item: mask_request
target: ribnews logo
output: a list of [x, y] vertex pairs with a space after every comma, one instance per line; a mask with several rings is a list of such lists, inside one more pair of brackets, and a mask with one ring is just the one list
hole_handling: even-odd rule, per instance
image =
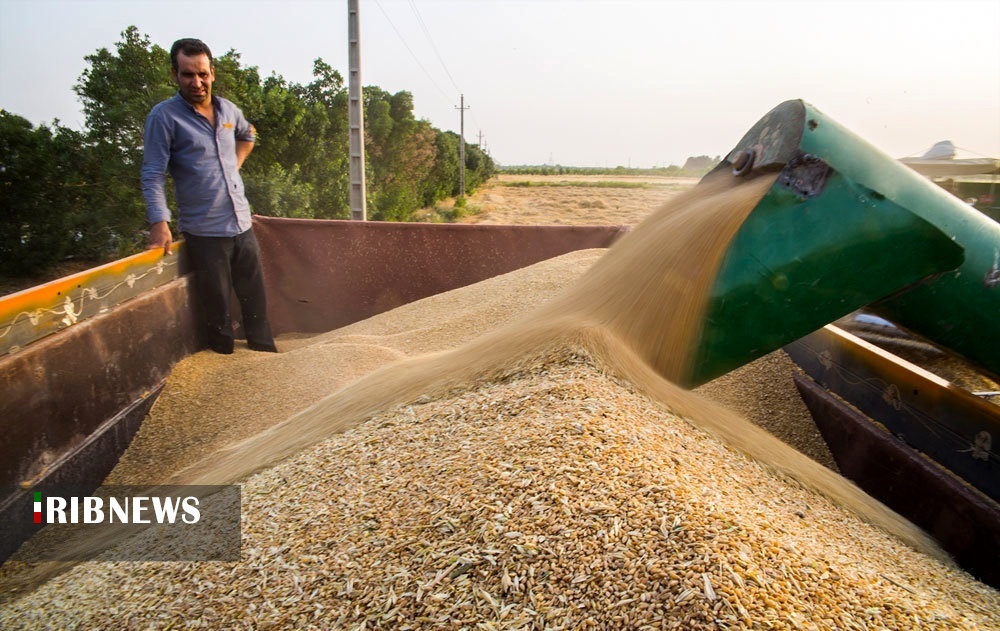
[[199, 523], [201, 517], [198, 497], [194, 496], [183, 497], [139, 496], [121, 499], [114, 497], [107, 498], [92, 496], [77, 497], [45, 496], [39, 491], [34, 491], [33, 512], [33, 524], [80, 524], [120, 523], [125, 524], [175, 524], [179, 518], [185, 524]]
[[25, 556], [36, 560], [75, 561], [97, 558], [118, 561], [239, 561], [241, 552], [241, 491], [239, 485], [195, 486], [115, 486], [87, 487], [51, 485], [26, 491], [15, 487], [0, 487], [0, 563], [23, 547]]

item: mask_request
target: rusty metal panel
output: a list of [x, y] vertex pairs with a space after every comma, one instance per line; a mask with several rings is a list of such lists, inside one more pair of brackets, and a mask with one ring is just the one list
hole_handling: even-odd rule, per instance
[[[49, 473], [57, 463], [65, 464], [68, 455], [82, 447], [110, 419], [149, 395], [168, 374], [174, 363], [199, 349], [187, 278], [182, 278], [134, 299], [127, 306], [112, 310], [48, 337], [16, 353], [0, 357], [0, 417], [4, 425], [0, 437], [0, 484], [18, 485], [34, 483]], [[97, 462], [91, 461], [85, 469], [90, 477], [103, 478]], [[100, 457], [116, 462], [121, 452]], [[71, 480], [76, 483], [88, 482], [88, 478]]]
[[268, 312], [274, 334], [293, 332], [325, 332], [419, 299], [503, 274], [574, 250], [608, 247], [628, 229], [624, 226], [526, 226], [463, 224], [438, 224], [287, 219], [256, 216], [253, 228], [260, 244], [268, 294]]
[[160, 250], [147, 251], [0, 298], [0, 356], [17, 352], [33, 342], [106, 312], [118, 304], [177, 278], [181, 273], [181, 242], [172, 246], [173, 256], [165, 257]]
[[830, 325], [785, 347], [790, 357], [821, 386], [838, 395], [867, 416], [876, 419], [902, 444], [916, 449], [947, 468], [996, 501], [1000, 501], [1000, 407], [991, 404], [908, 362], [833, 325]]
[[806, 375], [794, 374], [794, 381], [830, 448], [841, 472], [867, 492], [926, 531], [964, 568], [979, 579], [995, 587], [1000, 587], [1000, 566], [995, 562], [1000, 556], [1000, 505], [966, 484], [879, 426], [869, 418]]
[[0, 564], [14, 554], [21, 545], [44, 526], [24, 519], [32, 510], [32, 492], [72, 486], [87, 494], [99, 487], [102, 481], [111, 471], [131, 441], [165, 385], [166, 380], [162, 379], [154, 388], [92, 432], [84, 441], [40, 471], [33, 480], [27, 480], [17, 485], [0, 485], [0, 531], [4, 532], [0, 540]]

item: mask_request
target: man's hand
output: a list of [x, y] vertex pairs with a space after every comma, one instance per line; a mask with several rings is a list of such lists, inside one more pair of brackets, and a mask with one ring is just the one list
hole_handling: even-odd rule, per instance
[[151, 250], [159, 248], [163, 248], [164, 256], [170, 256], [171, 252], [172, 236], [168, 223], [165, 221], [151, 224], [147, 250]]

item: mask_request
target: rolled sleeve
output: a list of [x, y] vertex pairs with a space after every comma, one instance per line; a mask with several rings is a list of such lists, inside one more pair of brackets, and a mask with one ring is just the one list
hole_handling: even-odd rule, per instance
[[235, 137], [237, 141], [256, 143], [256, 130], [253, 125], [248, 122], [240, 109], [236, 108], [236, 112], [237, 118], [235, 126]]
[[147, 118], [144, 130], [143, 161], [141, 172], [142, 190], [146, 205], [147, 218], [150, 224], [171, 220], [171, 215], [166, 198], [165, 187], [170, 156], [171, 134], [166, 117], [162, 116], [159, 107], [153, 109]]

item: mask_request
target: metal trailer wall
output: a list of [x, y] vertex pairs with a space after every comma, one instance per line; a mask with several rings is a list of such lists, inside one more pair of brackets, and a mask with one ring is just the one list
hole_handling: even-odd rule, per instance
[[269, 318], [275, 333], [329, 331], [413, 301], [503, 274], [574, 250], [608, 247], [628, 230], [623, 226], [522, 226], [506, 225], [331, 221], [255, 217], [254, 227], [265, 263]]

